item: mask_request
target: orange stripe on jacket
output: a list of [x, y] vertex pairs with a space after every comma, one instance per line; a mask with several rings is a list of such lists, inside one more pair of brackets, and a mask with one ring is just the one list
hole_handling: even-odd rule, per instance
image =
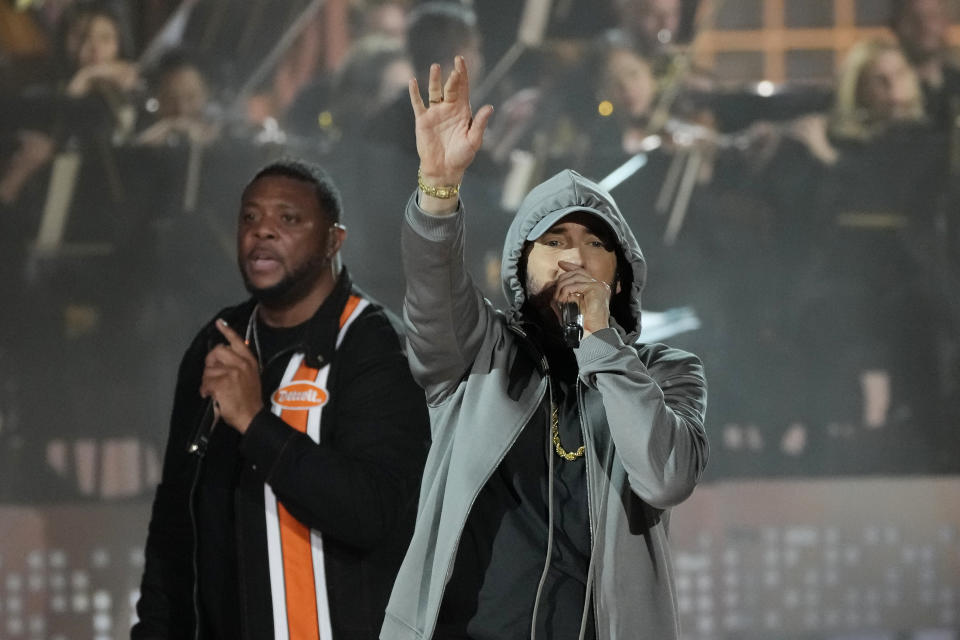
[[[277, 510], [279, 522], [284, 576], [288, 627], [290, 640], [316, 640], [320, 636], [311, 542], [310, 528], [298, 521], [278, 500]], [[309, 412], [301, 409], [284, 409], [279, 416], [289, 425], [302, 433], [306, 434]], [[339, 327], [342, 329], [360, 302], [360, 297], [351, 294], [339, 319]], [[293, 376], [292, 381], [314, 381], [319, 370], [308, 366], [303, 362]]]
[[361, 297], [354, 295], [350, 295], [341, 315], [339, 321], [339, 327], [342, 328], [358, 305], [361, 301]]
[[[294, 518], [279, 501], [277, 506], [279, 522], [285, 586], [286, 590], [286, 605], [290, 640], [314, 640], [319, 638], [319, 633], [310, 536], [309, 528]], [[292, 410], [288, 409], [281, 412], [281, 418], [288, 424], [302, 433], [306, 432], [309, 412], [304, 410]], [[294, 381], [306, 380], [313, 381], [319, 371], [302, 363], [293, 378]]]

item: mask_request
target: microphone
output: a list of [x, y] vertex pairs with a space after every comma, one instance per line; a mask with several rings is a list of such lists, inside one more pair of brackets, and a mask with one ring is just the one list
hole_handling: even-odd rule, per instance
[[[209, 439], [215, 426], [219, 419], [219, 407], [212, 396], [207, 401], [203, 413], [193, 431], [187, 446], [187, 452], [191, 454], [196, 454], [202, 458], [205, 453]], [[225, 344], [226, 342], [224, 338], [218, 336], [208, 340], [208, 351], [212, 350], [217, 344]]]
[[187, 452], [202, 457], [205, 453], [209, 439], [219, 417], [219, 412], [217, 409], [215, 400], [211, 397], [207, 401], [204, 411], [194, 430], [187, 447]]
[[561, 325], [564, 341], [567, 347], [578, 348], [583, 332], [583, 317], [578, 303], [574, 301], [565, 302], [560, 305], [561, 313]]

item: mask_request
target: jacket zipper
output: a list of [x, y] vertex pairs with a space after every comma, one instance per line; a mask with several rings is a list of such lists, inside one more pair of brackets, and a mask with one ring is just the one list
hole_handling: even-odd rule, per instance
[[[238, 572], [238, 587], [240, 595], [240, 632], [241, 638], [249, 638], [251, 633], [250, 628], [250, 617], [248, 609], [249, 597], [247, 586], [246, 568], [244, 564], [245, 555], [244, 550], [246, 544], [244, 527], [241, 522], [242, 509], [238, 487], [233, 496], [235, 514], [236, 512], [235, 525]], [[238, 483], [242, 482], [238, 477]]]
[[192, 536], [192, 558], [193, 578], [192, 599], [194, 614], [194, 640], [200, 640], [200, 618], [198, 552], [198, 532], [195, 500], [202, 466], [204, 452], [200, 452], [189, 495], [189, 507]]
[[[594, 548], [594, 531], [595, 525], [593, 517], [590, 483], [590, 468], [589, 455], [584, 455], [585, 467], [585, 472], [588, 512], [588, 531], [590, 543], [590, 556], [588, 560], [588, 569], [592, 563]], [[585, 446], [588, 441], [586, 426], [586, 414], [583, 400], [581, 383], [579, 377], [575, 380], [575, 387], [581, 431], [581, 436]], [[585, 598], [592, 597], [593, 602], [596, 602], [596, 585], [595, 580], [591, 586], [592, 594], [586, 594]], [[549, 369], [545, 356], [542, 361], [544, 365], [545, 375], [549, 383]], [[594, 615], [594, 624], [597, 638], [600, 637], [597, 617]], [[551, 498], [548, 508], [551, 512], [555, 508]], [[553, 455], [552, 448], [548, 447], [548, 457]], [[539, 607], [537, 601], [534, 606], [535, 612]], [[533, 620], [531, 624], [535, 627], [537, 620]], [[583, 615], [589, 615], [587, 610]], [[553, 478], [548, 478], [549, 483]], [[547, 520], [552, 522], [552, 517]], [[551, 559], [547, 558], [548, 564]], [[547, 472], [552, 474], [552, 470]]]
[[[590, 556], [588, 560], [588, 571], [592, 562], [595, 549], [595, 526], [593, 514], [593, 504], [592, 493], [590, 485], [591, 471], [590, 455], [584, 455], [588, 512], [588, 530], [590, 538]], [[577, 397], [581, 430], [581, 434], [584, 444], [589, 440], [586, 427], [586, 414], [581, 382], [578, 375], [576, 380], [575, 387]], [[592, 597], [592, 607], [596, 606], [597, 598], [595, 578], [591, 583], [591, 592], [584, 597]], [[599, 639], [599, 622], [596, 614], [594, 617], [595, 637]], [[589, 615], [589, 610], [583, 615]]]
[[[508, 445], [483, 480], [471, 498], [466, 514], [460, 525], [454, 548], [458, 548], [465, 526], [467, 518], [479, 493], [515, 443], [523, 429], [539, 408], [545, 395], [546, 388], [549, 383], [549, 367], [545, 356], [541, 355], [541, 364], [544, 372], [543, 379], [546, 383], [543, 392], [539, 394], [531, 412], [525, 416], [521, 427], [510, 441]], [[457, 554], [454, 553], [445, 572], [445, 581], [444, 592], [453, 570]], [[513, 331], [529, 342], [526, 333], [516, 327], [508, 327], [509, 330]], [[435, 633], [436, 623], [439, 617], [440, 606], [438, 603], [432, 624]]]
[[[589, 479], [591, 478], [590, 469], [591, 465], [589, 461], [591, 457], [584, 455], [586, 466], [585, 474], [587, 480], [586, 484], [588, 509], [588, 518], [590, 541], [591, 554], [594, 547], [595, 523], [593, 522], [592, 499]], [[578, 375], [575, 384], [575, 389], [577, 397], [581, 431], [581, 435], [585, 445], [588, 441], [588, 435], [586, 427], [586, 415], [581, 386], [581, 382]]]

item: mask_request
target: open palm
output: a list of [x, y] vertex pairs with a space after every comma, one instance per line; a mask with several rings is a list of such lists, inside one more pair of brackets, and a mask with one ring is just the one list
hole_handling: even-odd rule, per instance
[[417, 81], [413, 79], [409, 82], [410, 97], [416, 120], [416, 143], [424, 178], [439, 184], [458, 184], [481, 145], [485, 128], [494, 108], [488, 105], [481, 107], [474, 118], [469, 101], [469, 87], [467, 69], [462, 56], [457, 56], [454, 67], [445, 84], [441, 85], [441, 72], [438, 64], [431, 65], [428, 92], [429, 106], [423, 102]]

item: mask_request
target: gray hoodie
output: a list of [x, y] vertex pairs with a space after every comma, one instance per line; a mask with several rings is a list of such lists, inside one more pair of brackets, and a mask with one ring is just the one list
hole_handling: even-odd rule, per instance
[[[584, 444], [592, 547], [589, 577], [599, 640], [662, 640], [679, 637], [676, 597], [668, 540], [669, 509], [690, 496], [706, 464], [708, 446], [703, 424], [706, 404], [706, 386], [700, 361], [693, 355], [658, 344], [637, 344], [640, 319], [640, 296], [647, 270], [639, 246], [609, 194], [573, 171], [564, 171], [532, 190], [521, 205], [504, 243], [502, 272], [504, 291], [511, 305], [504, 313], [493, 308], [472, 283], [463, 265], [464, 209], [445, 217], [429, 216], [418, 207], [415, 193], [407, 204], [402, 237], [407, 287], [404, 311], [411, 370], [426, 393], [431, 415], [432, 443], [421, 486], [416, 529], [395, 583], [381, 633], [382, 640], [429, 639], [433, 634], [445, 587], [453, 569], [458, 543], [474, 500], [527, 423], [544, 419], [538, 411], [550, 385], [546, 360], [531, 352], [534, 348], [519, 327], [520, 309], [526, 297], [516, 271], [526, 237], [538, 222], [555, 212], [587, 209], [602, 217], [617, 234], [622, 252], [632, 268], [627, 311], [611, 321], [611, 327], [589, 334], [574, 352], [580, 370], [577, 383]], [[546, 447], [550, 448], [548, 424], [541, 427]], [[539, 594], [530, 594], [532, 606], [538, 606]]]

